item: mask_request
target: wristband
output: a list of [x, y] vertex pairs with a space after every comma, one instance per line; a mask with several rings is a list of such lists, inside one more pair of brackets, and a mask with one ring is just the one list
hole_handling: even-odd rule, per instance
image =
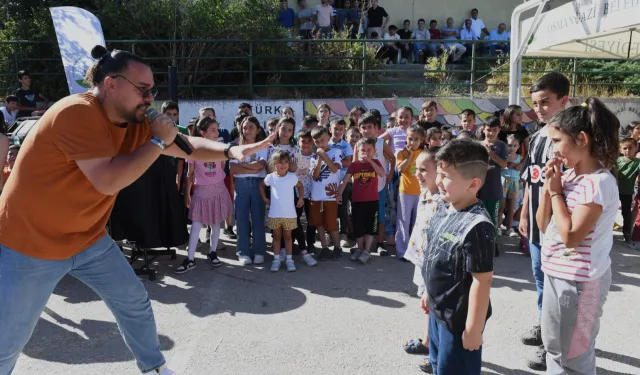
[[153, 136], [150, 140], [150, 142], [158, 146], [162, 150], [164, 151], [165, 150], [167, 146], [165, 142], [161, 139], [155, 136]]
[[556, 193], [552, 195], [551, 194], [550, 199], [551, 199], [556, 196], [559, 195], [563, 195], [560, 193]]
[[237, 144], [229, 144], [224, 150], [224, 156], [225, 156], [227, 160], [231, 160], [232, 158], [229, 153], [230, 149], [233, 147], [237, 146]]

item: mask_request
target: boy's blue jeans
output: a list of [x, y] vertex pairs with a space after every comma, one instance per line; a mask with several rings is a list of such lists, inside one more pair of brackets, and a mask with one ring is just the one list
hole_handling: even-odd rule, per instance
[[158, 368], [166, 363], [161, 351], [154, 316], [147, 292], [117, 245], [109, 236], [105, 235], [94, 244], [75, 256], [64, 260], [45, 260], [29, 257], [0, 244], [0, 375], [7, 375], [11, 373], [22, 350], [27, 343], [52, 292], [60, 280], [68, 274], [82, 281], [99, 295], [114, 315], [125, 343], [135, 356], [138, 367], [144, 373]]
[[[256, 255], [260, 255], [264, 256], [266, 248], [265, 227], [265, 205], [260, 194], [260, 182], [264, 179], [256, 177], [235, 178], [235, 210], [238, 240], [237, 246], [237, 250], [241, 256], [245, 256], [252, 257]], [[251, 248], [249, 247], [250, 229], [253, 235], [253, 240]]]
[[479, 350], [473, 351], [466, 350], [463, 346], [461, 334], [454, 334], [448, 330], [444, 324], [437, 320], [434, 314], [430, 314], [429, 319], [429, 360], [433, 367], [433, 375], [481, 375], [482, 359], [481, 361], [482, 346]]

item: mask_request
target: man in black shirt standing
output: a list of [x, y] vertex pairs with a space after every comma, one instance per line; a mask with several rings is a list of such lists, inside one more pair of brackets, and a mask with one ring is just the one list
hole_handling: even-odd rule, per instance
[[[527, 162], [521, 176], [526, 184], [519, 226], [519, 232], [528, 239], [533, 271], [537, 292], [537, 305], [540, 312], [542, 308], [542, 298], [544, 286], [544, 275], [541, 269], [541, 245], [543, 239], [535, 218], [539, 205], [545, 178], [544, 169], [546, 164], [553, 152], [553, 147], [546, 124], [555, 114], [563, 110], [567, 104], [570, 85], [569, 81], [563, 74], [552, 72], [544, 75], [538, 79], [530, 89], [533, 108], [537, 115], [540, 123], [538, 131], [531, 136]], [[523, 335], [521, 340], [525, 345], [540, 346], [535, 356], [527, 361], [529, 367], [536, 370], [546, 370], [546, 352], [543, 346], [541, 335], [541, 328], [538, 323], [528, 332]]]
[[379, 36], [383, 35], [382, 31], [386, 26], [389, 20], [389, 15], [383, 7], [378, 7], [378, 0], [371, 0], [371, 7], [367, 11], [368, 23], [367, 34], [367, 38], [371, 38], [371, 32], [377, 32]]
[[32, 82], [29, 73], [23, 70], [18, 72], [18, 79], [21, 85], [21, 87], [15, 91], [14, 95], [17, 96], [19, 102], [17, 118], [18, 117], [41, 116], [46, 110], [38, 110], [37, 105], [37, 100], [38, 98], [46, 102], [47, 100], [44, 96], [37, 91], [31, 88]]
[[[412, 31], [410, 28], [410, 20], [406, 19], [403, 23], [403, 29], [397, 31], [397, 35], [398, 34], [402, 40], [410, 40], [412, 35]], [[412, 43], [404, 42], [400, 45], [402, 46], [402, 51], [401, 51], [403, 59], [407, 59], [411, 56], [412, 50]]]
[[437, 166], [437, 185], [445, 204], [439, 207], [431, 220], [430, 229], [426, 232], [427, 242], [422, 271], [427, 291], [421, 300], [421, 308], [430, 314], [429, 331], [429, 359], [433, 367], [434, 374], [448, 375], [453, 374], [480, 375], [482, 364], [481, 356], [484, 327], [487, 319], [492, 315], [489, 297], [493, 273], [495, 229], [484, 208], [476, 196], [485, 179], [489, 157], [487, 150], [477, 142], [466, 139], [457, 139], [450, 142], [439, 150], [436, 156]]

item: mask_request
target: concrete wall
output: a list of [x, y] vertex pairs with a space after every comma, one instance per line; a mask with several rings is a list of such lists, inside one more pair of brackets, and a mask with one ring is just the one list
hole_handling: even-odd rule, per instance
[[[417, 25], [417, 20], [421, 18], [426, 19], [428, 29], [429, 20], [434, 19], [438, 21], [439, 27], [446, 26], [446, 19], [453, 16], [455, 27], [461, 27], [463, 20], [469, 18], [471, 9], [478, 8], [479, 12], [479, 18], [483, 20], [489, 31], [496, 28], [500, 22], [505, 22], [510, 30], [510, 19], [514, 8], [518, 5], [522, 3], [522, 0], [486, 0], [482, 1], [448, 0], [446, 2], [435, 0], [380, 0], [378, 5], [385, 8], [390, 17], [390, 23], [402, 28], [403, 21], [407, 19], [411, 20], [412, 28]], [[307, 0], [308, 7], [314, 7], [321, 2], [320, 0]], [[297, 11], [298, 8], [296, 0], [289, 0], [289, 6]]]

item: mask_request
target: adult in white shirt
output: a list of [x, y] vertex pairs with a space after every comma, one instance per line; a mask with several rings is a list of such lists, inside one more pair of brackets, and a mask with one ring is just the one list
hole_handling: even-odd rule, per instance
[[328, 0], [321, 0], [321, 4], [318, 4], [315, 8], [314, 16], [316, 25], [320, 30], [320, 32], [323, 38], [330, 38], [332, 33], [332, 26], [334, 23], [334, 19], [333, 14], [334, 10], [332, 6], [328, 4]]
[[489, 35], [490, 34], [482, 20], [477, 17], [479, 13], [477, 8], [473, 8], [471, 12], [471, 18], [470, 18], [472, 22], [471, 29], [475, 32], [479, 39], [483, 36], [483, 33], [487, 35]]
[[0, 108], [0, 110], [4, 116], [5, 121], [8, 125], [12, 125], [15, 121], [17, 117], [19, 100], [18, 100], [17, 96], [13, 95], [8, 95], [5, 100], [5, 107]]
[[[470, 41], [479, 40], [479, 35], [471, 28], [472, 24], [472, 20], [468, 18], [465, 22], [465, 27], [463, 27], [460, 31], [460, 40], [463, 41]], [[465, 45], [467, 51], [471, 51], [471, 48], [474, 48], [474, 45], [471, 43], [467, 43], [463, 44]]]
[[489, 50], [492, 55], [496, 55], [496, 49], [501, 49], [505, 55], [509, 53], [509, 48], [510, 33], [506, 29], [506, 23], [500, 23], [497, 29], [492, 30], [488, 36], [488, 40], [495, 41], [502, 41], [502, 43], [498, 42], [492, 43], [488, 43]]
[[[418, 19], [418, 26], [415, 30], [414, 28], [411, 38], [417, 40], [430, 40], [430, 32], [425, 27], [425, 19]], [[413, 45], [413, 63], [419, 62], [419, 53], [428, 47], [428, 42], [415, 42]]]

